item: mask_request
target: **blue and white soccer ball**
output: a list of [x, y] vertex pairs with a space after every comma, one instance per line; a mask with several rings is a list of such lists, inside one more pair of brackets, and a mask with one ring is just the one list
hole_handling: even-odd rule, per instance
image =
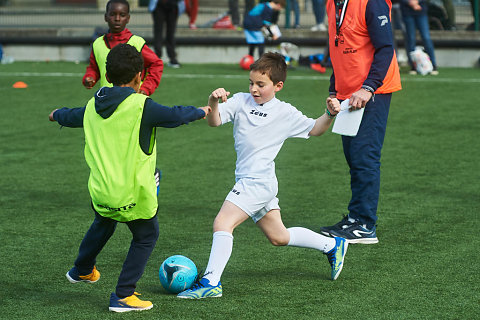
[[175, 255], [166, 259], [161, 265], [159, 271], [159, 277], [161, 284], [168, 292], [173, 293], [178, 293], [190, 288], [196, 280], [198, 273], [196, 266], [194, 262], [188, 258], [182, 255]]

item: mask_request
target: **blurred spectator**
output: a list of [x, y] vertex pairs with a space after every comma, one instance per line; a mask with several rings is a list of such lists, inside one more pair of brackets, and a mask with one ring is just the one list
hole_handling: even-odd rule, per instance
[[[241, 24], [240, 25], [239, 5], [238, 0], [230, 0], [228, 1], [229, 9], [229, 13], [231, 17], [232, 23], [237, 30], [239, 28]], [[245, 0], [244, 18], [247, 14], [255, 5], [255, 0]]]
[[175, 34], [177, 25], [179, 8], [178, 7], [178, 0], [150, 0], [149, 5], [149, 10], [152, 14], [153, 22], [154, 46], [155, 51], [158, 57], [162, 58], [163, 38], [163, 27], [166, 26], [166, 50], [170, 61], [169, 66], [173, 68], [179, 68], [180, 65], [177, 59], [176, 50]]
[[432, 1], [427, 1], [427, 7], [429, 22], [430, 30], [451, 30], [454, 28], [450, 25], [450, 21], [445, 7]]
[[[278, 25], [278, 21], [280, 13], [280, 11], [275, 10], [272, 15], [271, 23], [274, 24]], [[259, 3], [264, 3], [269, 2], [272, 0], [260, 0]], [[284, 0], [285, 4], [284, 9], [286, 5], [286, 1], [288, 1], [289, 0]], [[249, 12], [244, 13], [246, 14]]]
[[[263, 55], [265, 48], [265, 38], [261, 28], [265, 27], [269, 28], [273, 24], [275, 12], [280, 12], [285, 6], [287, 0], [274, 0], [264, 3], [260, 3], [251, 10], [249, 11], [244, 20], [244, 31], [247, 43], [249, 47], [249, 55], [253, 57], [256, 48], [258, 48], [259, 58]], [[277, 40], [277, 36], [273, 35], [273, 40]]]
[[456, 28], [456, 23], [455, 8], [453, 4], [453, 0], [441, 0], [443, 1], [443, 5], [447, 14], [447, 30], [455, 30]]
[[433, 66], [433, 70], [430, 74], [436, 75], [438, 74], [434, 50], [433, 41], [431, 41], [427, 8], [427, 0], [401, 0], [400, 4], [402, 15], [406, 30], [406, 48], [409, 64], [411, 68], [410, 74], [416, 74], [417, 72], [411, 58], [410, 53], [415, 50], [416, 42], [416, 29], [418, 29], [420, 33], [425, 50], [429, 56]]
[[399, 64], [407, 62], [406, 54], [399, 51], [398, 41], [397, 40], [395, 31], [400, 29], [405, 43], [406, 36], [406, 32], [405, 27], [402, 21], [402, 15], [400, 7], [400, 0], [392, 0], [391, 16], [391, 20], [393, 35], [393, 39], [395, 51], [397, 56], [397, 60]]
[[238, 27], [240, 24], [240, 19], [238, 5], [238, 0], [230, 0], [228, 1], [229, 9], [228, 13], [229, 13], [231, 17], [232, 23], [235, 26], [233, 27]]
[[474, 22], [468, 26], [467, 25], [467, 30], [475, 30], [475, 25], [477, 25], [477, 27], [480, 23], [480, 21], [477, 21], [478, 16], [477, 17], [475, 11], [476, 9], [477, 11], [477, 16], [478, 14], [479, 9], [480, 11], [480, 0], [470, 0], [471, 7], [471, 11], [474, 19]]
[[198, 0], [184, 0], [186, 13], [189, 17], [189, 28], [192, 29], [197, 29], [197, 27], [195, 23], [197, 18], [198, 12], [198, 6], [199, 8]]
[[316, 23], [311, 29], [311, 31], [325, 31], [328, 29], [327, 28], [324, 22], [325, 16], [325, 1], [323, 0], [312, 0], [312, 5], [313, 11], [315, 18]]
[[287, 0], [289, 5], [288, 6], [288, 10], [286, 13], [287, 16], [289, 16], [291, 11], [293, 10], [294, 16], [294, 28], [299, 28], [300, 26], [300, 11], [299, 4], [297, 0]]

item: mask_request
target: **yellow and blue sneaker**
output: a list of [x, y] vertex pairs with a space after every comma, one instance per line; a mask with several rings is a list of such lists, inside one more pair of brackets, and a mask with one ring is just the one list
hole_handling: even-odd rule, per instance
[[207, 278], [203, 278], [194, 284], [191, 288], [179, 293], [177, 296], [178, 298], [193, 299], [198, 299], [214, 297], [222, 297], [222, 286], [220, 282], [215, 286], [212, 286]]
[[90, 283], [94, 283], [98, 281], [100, 277], [100, 273], [96, 268], [94, 265], [92, 272], [86, 275], [80, 275], [76, 267], [74, 267], [67, 272], [66, 274], [66, 278], [72, 283], [85, 282]]
[[344, 257], [347, 251], [348, 243], [346, 239], [338, 237], [334, 237], [335, 245], [333, 249], [326, 253], [329, 262], [331, 266], [331, 279], [336, 280], [342, 270], [344, 262]]
[[134, 292], [134, 294], [130, 296], [123, 298], [119, 298], [115, 293], [111, 293], [109, 310], [115, 312], [120, 312], [139, 311], [148, 310], [154, 307], [152, 303], [153, 302], [141, 300], [137, 297], [141, 294]]

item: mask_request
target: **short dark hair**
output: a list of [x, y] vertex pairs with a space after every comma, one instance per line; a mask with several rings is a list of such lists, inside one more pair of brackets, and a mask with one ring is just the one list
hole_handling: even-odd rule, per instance
[[130, 12], [130, 6], [128, 1], [126, 0], [109, 0], [106, 5], [106, 12], [108, 12], [111, 4], [114, 3], [118, 3], [126, 5], [127, 7], [128, 12]]
[[264, 54], [256, 61], [250, 66], [250, 71], [257, 71], [262, 73], [268, 75], [274, 84], [276, 84], [281, 81], [285, 83], [287, 72], [287, 66], [284, 58], [281, 54], [272, 52], [268, 52]]
[[283, 9], [284, 8], [286, 7], [286, 0], [273, 0], [273, 2], [281, 5]]
[[106, 62], [106, 74], [110, 82], [114, 85], [128, 84], [137, 74], [143, 70], [144, 66], [143, 58], [140, 52], [134, 47], [128, 44], [118, 44], [108, 54]]

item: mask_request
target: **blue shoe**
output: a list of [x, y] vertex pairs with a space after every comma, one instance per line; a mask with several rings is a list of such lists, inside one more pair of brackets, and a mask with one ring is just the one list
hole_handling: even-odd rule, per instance
[[198, 299], [214, 297], [222, 297], [222, 287], [220, 281], [217, 286], [210, 285], [210, 282], [205, 278], [201, 278], [199, 282], [195, 283], [191, 288], [179, 293], [177, 296], [178, 298], [193, 299]]
[[139, 311], [148, 310], [153, 308], [153, 304], [149, 301], [140, 300], [138, 297], [140, 294], [134, 291], [134, 294], [130, 296], [123, 298], [119, 298], [115, 293], [111, 293], [109, 310], [115, 312], [120, 312]]
[[347, 251], [348, 243], [346, 239], [338, 237], [334, 237], [335, 241], [335, 245], [333, 249], [326, 253], [329, 262], [331, 266], [331, 279], [336, 280], [342, 270], [344, 262], [344, 257]]
[[356, 221], [352, 224], [348, 225], [344, 225], [342, 229], [335, 230], [331, 230], [331, 235], [335, 237], [341, 237], [346, 239], [349, 244], [354, 244], [358, 243], [363, 244], [375, 244], [379, 242], [376, 233], [376, 229], [375, 225], [372, 229], [367, 229], [365, 225], [363, 225], [358, 221]]

